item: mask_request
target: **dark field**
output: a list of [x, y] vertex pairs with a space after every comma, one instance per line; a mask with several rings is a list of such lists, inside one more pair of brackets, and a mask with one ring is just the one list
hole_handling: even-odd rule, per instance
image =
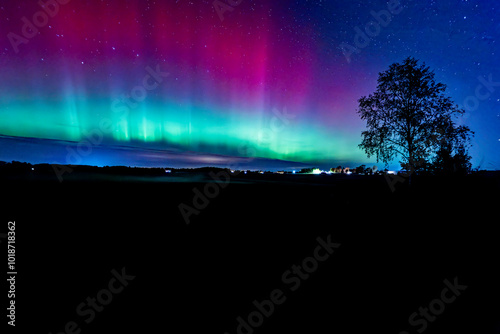
[[[415, 177], [410, 188], [407, 182], [398, 184], [393, 193], [383, 176], [325, 175], [233, 175], [228, 183], [215, 183], [207, 173], [159, 175], [118, 175], [83, 173], [69, 174], [62, 182], [47, 174], [24, 173], [0, 177], [3, 194], [1, 232], [5, 233], [8, 220], [15, 220], [18, 270], [16, 304], [16, 331], [23, 332], [36, 328], [38, 333], [122, 333], [126, 332], [229, 333], [420, 333], [500, 333], [499, 221], [500, 178], [498, 173], [478, 174], [460, 178]], [[99, 292], [109, 287], [113, 269], [123, 272], [132, 277], [120, 292], [109, 294]], [[181, 202], [197, 211], [190, 216], [188, 226], [179, 209]], [[211, 197], [193, 204], [196, 191], [204, 192], [206, 186]], [[413, 315], [412, 325], [408, 318], [421, 307], [434, 309], [435, 313]], [[92, 312], [89, 305], [78, 306], [97, 296], [101, 299]], [[245, 319], [247, 325], [239, 326], [238, 317]], [[293, 265], [307, 267], [294, 272]], [[455, 286], [455, 294], [445, 281]]]

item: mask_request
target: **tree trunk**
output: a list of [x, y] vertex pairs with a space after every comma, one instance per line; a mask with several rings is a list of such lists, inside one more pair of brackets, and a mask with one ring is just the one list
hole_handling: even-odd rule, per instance
[[409, 175], [408, 182], [411, 187], [412, 181], [412, 177], [415, 170], [413, 154], [411, 139], [409, 141], [409, 151], [408, 149], [409, 157]]
[[409, 171], [409, 175], [408, 182], [411, 187], [412, 175], [414, 172], [414, 159], [413, 140], [411, 128], [411, 120], [410, 122], [411, 117], [409, 115], [406, 120], [406, 124], [407, 128], [406, 129], [406, 139], [408, 146], [408, 153]]

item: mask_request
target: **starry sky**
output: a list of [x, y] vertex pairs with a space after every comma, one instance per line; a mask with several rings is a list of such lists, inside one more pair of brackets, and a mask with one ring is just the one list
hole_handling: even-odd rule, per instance
[[500, 41], [500, 5], [494, 0], [402, 1], [263, 1], [241, 0], [203, 1], [175, 0], [62, 0], [24, 1], [4, 0], [0, 5], [0, 160], [101, 165], [162, 166], [235, 166], [260, 169], [370, 165], [377, 164], [358, 148], [365, 125], [356, 112], [358, 99], [376, 90], [378, 73], [409, 56], [419, 58], [435, 71], [437, 80], [448, 85], [447, 93], [468, 112], [455, 122], [468, 125], [476, 134], [471, 151], [473, 167], [500, 169]]

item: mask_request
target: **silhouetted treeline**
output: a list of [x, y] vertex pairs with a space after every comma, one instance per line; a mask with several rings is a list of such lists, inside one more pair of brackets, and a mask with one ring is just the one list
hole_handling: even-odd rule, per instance
[[0, 161], [0, 174], [5, 175], [55, 175], [57, 170], [60, 174], [62, 170], [65, 175], [76, 173], [77, 174], [87, 174], [91, 173], [98, 174], [114, 175], [133, 176], [162, 176], [174, 173], [201, 173], [218, 172], [226, 169], [215, 167], [187, 168], [154, 167], [150, 168], [144, 167], [114, 166], [103, 166], [105, 167], [82, 165], [63, 165], [41, 164], [32, 164], [24, 162], [15, 161], [9, 162]]
[[[63, 165], [41, 164], [32, 164], [24, 162], [15, 161], [9, 162], [0, 161], [0, 176], [47, 176], [54, 177], [58, 174], [64, 177], [68, 175], [98, 174], [124, 176], [165, 176], [182, 173], [183, 174], [207, 174], [211, 172], [217, 173], [223, 170], [232, 176], [231, 170], [226, 168], [212, 167], [188, 168], [152, 167], [153, 168], [141, 167], [117, 166], [103, 166], [105, 167], [82, 165]], [[375, 171], [364, 165], [351, 169], [351, 174], [370, 175], [381, 175], [386, 174], [387, 170], [379, 170]], [[416, 171], [415, 175], [428, 176], [443, 176], [451, 174], [439, 174], [430, 169]], [[277, 173], [258, 171], [238, 171], [234, 175], [242, 176], [244, 174], [254, 175], [267, 174], [273, 175]], [[498, 175], [500, 171], [488, 171], [481, 170], [474, 171], [470, 174], [487, 176]], [[313, 172], [313, 168], [304, 168], [296, 174], [309, 174]], [[291, 172], [282, 172], [282, 174], [291, 174]], [[406, 172], [401, 171], [402, 175]]]

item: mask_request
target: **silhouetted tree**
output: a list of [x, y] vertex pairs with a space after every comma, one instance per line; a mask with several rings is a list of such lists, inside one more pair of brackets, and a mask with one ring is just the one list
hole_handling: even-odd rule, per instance
[[[473, 133], [467, 126], [456, 127], [452, 118], [466, 112], [453, 103], [450, 97], [445, 95], [446, 85], [435, 81], [435, 74], [424, 63], [419, 65], [417, 59], [410, 57], [401, 62], [390, 65], [388, 70], [379, 74], [377, 90], [372, 94], [360, 98], [358, 112], [363, 120], [366, 120], [367, 130], [362, 132], [362, 143], [358, 146], [365, 151], [368, 157], [375, 155], [378, 160], [387, 164], [398, 156], [402, 158], [401, 164], [408, 166], [410, 175], [431, 157], [436, 155], [443, 147], [443, 143], [451, 143], [451, 152], [457, 154], [461, 152], [461, 157], [467, 161], [468, 140]], [[454, 143], [461, 142], [460, 146]]]
[[432, 170], [437, 174], [466, 174], [471, 171], [472, 165], [470, 162], [471, 157], [468, 154], [468, 150], [470, 146], [470, 141], [473, 134], [466, 126], [460, 126], [456, 127], [451, 124], [449, 124], [443, 128], [441, 135], [441, 139], [439, 142], [439, 146], [430, 168]]
[[356, 174], [360, 174], [364, 173], [365, 169], [366, 166], [364, 165], [362, 165], [355, 168], [355, 170]]

